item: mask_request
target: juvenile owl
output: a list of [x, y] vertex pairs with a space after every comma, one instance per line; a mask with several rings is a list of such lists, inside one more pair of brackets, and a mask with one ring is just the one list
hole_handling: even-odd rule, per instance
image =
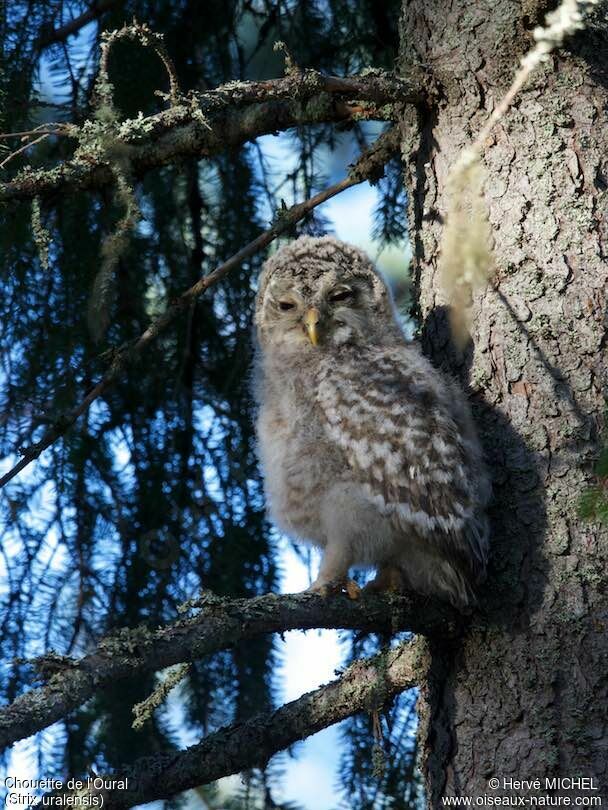
[[332, 237], [302, 237], [283, 248], [266, 262], [256, 301], [256, 355], [255, 388], [258, 405], [257, 432], [269, 511], [277, 526], [294, 538], [310, 542], [324, 549], [321, 566], [311, 590], [319, 591], [346, 581], [350, 566], [375, 566], [378, 572], [371, 586], [377, 589], [404, 587], [445, 598], [462, 607], [474, 600], [474, 590], [485, 574], [488, 547], [488, 532], [485, 510], [491, 490], [468, 406], [456, 383], [436, 370], [401, 330], [387, 286], [363, 252]]

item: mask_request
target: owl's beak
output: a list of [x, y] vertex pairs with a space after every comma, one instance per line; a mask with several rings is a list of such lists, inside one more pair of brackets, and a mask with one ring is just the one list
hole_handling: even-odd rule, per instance
[[312, 345], [316, 347], [318, 344], [318, 332], [317, 327], [320, 320], [320, 313], [318, 309], [314, 307], [310, 307], [306, 312], [303, 319], [304, 328]]

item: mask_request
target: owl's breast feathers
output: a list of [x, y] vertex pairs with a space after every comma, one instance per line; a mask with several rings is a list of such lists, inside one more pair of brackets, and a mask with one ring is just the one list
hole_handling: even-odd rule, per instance
[[326, 436], [342, 450], [354, 479], [361, 485], [371, 504], [405, 530], [436, 543], [466, 565], [472, 574], [485, 568], [487, 541], [483, 511], [489, 498], [489, 487], [481, 452], [463, 396], [453, 383], [437, 372], [414, 344], [393, 349], [368, 349], [369, 356], [345, 352], [338, 364], [335, 358], [323, 360], [318, 367], [317, 402]]
[[304, 379], [290, 373], [290, 369], [281, 369], [280, 373], [267, 374], [264, 378], [264, 393], [257, 421], [258, 451], [264, 472], [266, 498], [269, 509], [276, 524], [289, 535], [324, 546], [327, 540], [322, 530], [319, 507], [331, 481], [340, 472], [328, 461], [327, 454], [321, 451], [325, 434], [318, 418], [318, 406], [314, 400], [314, 393], [310, 374]]

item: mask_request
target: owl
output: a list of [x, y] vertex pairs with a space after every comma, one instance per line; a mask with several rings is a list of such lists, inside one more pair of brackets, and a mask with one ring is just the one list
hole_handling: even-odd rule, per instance
[[257, 401], [257, 438], [270, 516], [278, 527], [294, 539], [311, 543], [323, 550], [320, 571], [310, 590], [323, 592], [346, 583], [351, 566], [376, 568], [370, 589], [408, 589], [441, 597], [462, 608], [475, 600], [475, 589], [485, 576], [488, 547], [488, 527], [485, 512], [491, 489], [468, 404], [456, 382], [434, 368], [415, 343], [404, 338], [388, 287], [364, 252], [330, 237], [303, 236], [278, 251], [265, 264], [256, 298], [254, 391]]

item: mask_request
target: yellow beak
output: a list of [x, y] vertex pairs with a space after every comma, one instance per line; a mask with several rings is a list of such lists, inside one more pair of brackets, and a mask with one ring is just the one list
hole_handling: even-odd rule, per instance
[[310, 307], [306, 312], [303, 319], [303, 323], [305, 330], [312, 345], [316, 347], [318, 344], [318, 331], [317, 327], [320, 320], [320, 313], [318, 309], [314, 307]]

